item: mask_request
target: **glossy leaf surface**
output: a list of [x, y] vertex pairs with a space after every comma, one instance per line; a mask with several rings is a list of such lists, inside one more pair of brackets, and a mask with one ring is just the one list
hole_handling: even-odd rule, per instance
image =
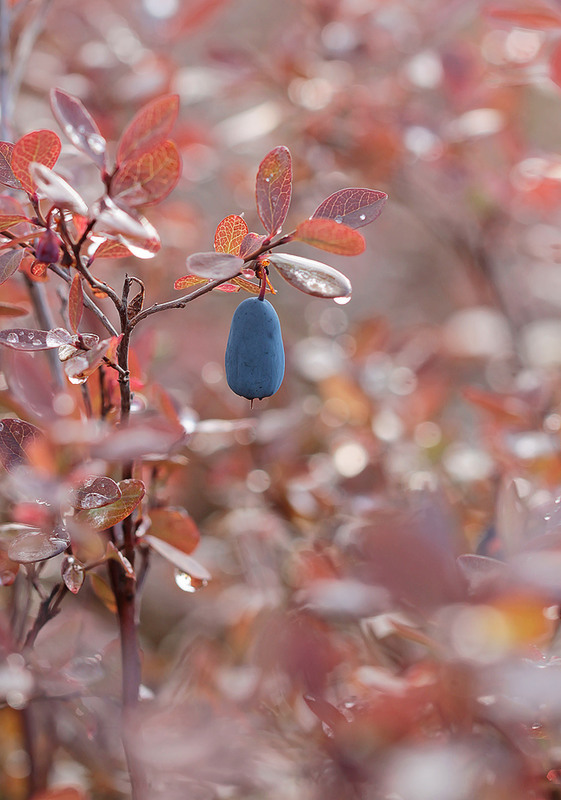
[[5, 418], [0, 423], [0, 463], [9, 471], [22, 464], [27, 462], [26, 450], [41, 434], [38, 428], [27, 422], [19, 419]]
[[387, 194], [381, 191], [358, 188], [347, 188], [335, 192], [323, 201], [314, 212], [311, 218], [328, 218], [354, 229], [364, 226], [375, 220], [381, 213], [387, 198]]
[[202, 252], [193, 254], [187, 258], [186, 265], [190, 273], [202, 278], [206, 278], [212, 280], [217, 280], [228, 279], [238, 275], [243, 267], [243, 260], [239, 257], [228, 253], [212, 252]]
[[229, 215], [218, 224], [215, 234], [214, 241], [214, 245], [216, 253], [226, 253], [236, 255], [240, 255], [240, 247], [244, 238], [248, 232], [248, 227], [243, 217], [236, 215]]
[[74, 594], [77, 594], [84, 582], [85, 574], [83, 567], [74, 556], [67, 556], [64, 560], [61, 569], [61, 576], [65, 585], [70, 592]]
[[23, 250], [19, 249], [13, 249], [0, 253], [0, 284], [4, 283], [12, 275], [16, 272], [20, 265], [23, 257]]
[[105, 506], [117, 501], [122, 495], [121, 488], [113, 479], [103, 476], [92, 476], [84, 480], [80, 486], [73, 490], [71, 497], [71, 502], [74, 508], [81, 510], [86, 510], [98, 508]]
[[167, 542], [150, 535], [143, 536], [143, 538], [153, 550], [175, 566], [179, 570], [201, 581], [207, 581], [211, 579], [210, 573], [200, 564], [193, 558]]
[[268, 234], [273, 235], [279, 232], [286, 218], [290, 204], [292, 189], [292, 169], [290, 152], [285, 146], [279, 146], [274, 149], [264, 158], [259, 167], [256, 182], [256, 199], [258, 214]]
[[303, 242], [320, 249], [339, 255], [357, 255], [363, 252], [365, 248], [365, 240], [359, 232], [343, 224], [330, 219], [319, 218], [305, 220], [298, 225], [293, 236], [294, 240]]
[[57, 531], [50, 535], [42, 531], [34, 531], [25, 533], [19, 535], [11, 542], [8, 548], [8, 556], [12, 561], [20, 563], [32, 563], [49, 559], [59, 555], [67, 549], [69, 544], [69, 539], [60, 535], [56, 535]]
[[48, 167], [41, 163], [35, 162], [31, 162], [29, 166], [29, 172], [38, 195], [50, 201], [58, 208], [71, 211], [82, 216], [87, 216], [88, 212], [88, 208], [84, 200], [74, 188], [66, 181], [55, 173]]
[[181, 160], [178, 149], [174, 142], [168, 140], [150, 150], [124, 162], [120, 167], [111, 185], [111, 195], [119, 198], [131, 206], [159, 203], [171, 192], [178, 182], [181, 172]]
[[168, 543], [184, 553], [189, 554], [193, 552], [199, 543], [200, 539], [200, 533], [194, 521], [184, 508], [153, 508], [149, 513], [151, 524], [149, 531], [150, 535]]
[[245, 259], [258, 251], [263, 243], [268, 238], [264, 235], [258, 234], [253, 232], [249, 232], [244, 237], [240, 245], [239, 256]]
[[117, 163], [121, 164], [134, 155], [139, 155], [150, 150], [167, 139], [176, 120], [179, 108], [179, 96], [174, 94], [161, 97], [144, 106], [137, 114], [125, 130], [119, 142], [117, 157]]
[[347, 297], [351, 295], [352, 286], [349, 280], [344, 274], [325, 264], [307, 258], [280, 253], [275, 253], [268, 257], [269, 263], [273, 265], [282, 277], [293, 286], [303, 292], [315, 296], [327, 298]]
[[145, 493], [145, 486], [141, 480], [131, 479], [119, 482], [119, 488], [122, 496], [117, 500], [102, 507], [80, 510], [72, 519], [79, 525], [83, 525], [97, 531], [102, 531], [117, 524], [130, 515], [142, 499]]
[[0, 344], [10, 347], [16, 350], [30, 351], [51, 349], [60, 346], [60, 341], [58, 344], [55, 338], [47, 331], [28, 329], [13, 328], [0, 331]]
[[56, 119], [66, 135], [73, 145], [87, 156], [102, 170], [105, 166], [105, 156], [106, 144], [105, 140], [101, 135], [97, 125], [90, 114], [79, 99], [59, 89], [52, 89], [51, 94], [51, 108]]
[[68, 315], [71, 329], [74, 333], [78, 333], [78, 327], [80, 323], [83, 311], [83, 293], [82, 280], [80, 274], [76, 273], [70, 285], [68, 303]]
[[30, 170], [30, 165], [36, 162], [51, 168], [57, 161], [61, 148], [61, 141], [54, 131], [46, 130], [38, 130], [25, 135], [14, 145], [11, 164], [14, 175], [20, 182], [24, 190], [31, 194], [36, 190]]

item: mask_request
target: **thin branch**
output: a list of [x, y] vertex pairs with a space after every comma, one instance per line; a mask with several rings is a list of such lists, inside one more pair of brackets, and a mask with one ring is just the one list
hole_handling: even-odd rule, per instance
[[[112, 336], [117, 336], [119, 335], [117, 330], [107, 317], [91, 299], [84, 293], [84, 305], [95, 314], [106, 329]], [[48, 268], [67, 283], [71, 283], [72, 279], [68, 273], [62, 268], [55, 264], [49, 264]]]
[[13, 59], [12, 84], [12, 103], [15, 104], [24, 78], [28, 62], [36, 42], [42, 31], [49, 9], [52, 4], [53, 0], [42, 0], [33, 19], [25, 26], [19, 38], [15, 51]]
[[23, 650], [28, 650], [32, 649], [40, 630], [52, 619], [59, 613], [62, 600], [69, 589], [62, 583], [54, 586], [49, 596], [41, 602], [36, 618], [26, 637]]
[[0, 0], [0, 139], [6, 142], [10, 137], [10, 121], [12, 118], [12, 97], [10, 73], [10, 42], [11, 12], [8, 0]]

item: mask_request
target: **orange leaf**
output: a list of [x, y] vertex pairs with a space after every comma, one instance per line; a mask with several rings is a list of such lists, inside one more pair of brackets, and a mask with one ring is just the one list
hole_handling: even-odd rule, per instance
[[31, 194], [35, 191], [34, 184], [29, 169], [30, 163], [37, 162], [51, 168], [57, 161], [61, 148], [61, 142], [57, 134], [49, 130], [38, 130], [25, 135], [13, 146], [11, 165], [14, 176], [19, 180], [24, 190]]
[[11, 227], [21, 222], [31, 222], [25, 215], [15, 214], [12, 215], [0, 214], [0, 231], [9, 229]]
[[248, 227], [244, 219], [238, 215], [230, 215], [225, 218], [218, 224], [214, 239], [215, 252], [240, 255], [240, 247], [242, 242], [248, 231]]
[[149, 513], [151, 524], [149, 531], [150, 535], [166, 542], [186, 554], [192, 553], [198, 545], [200, 538], [200, 533], [194, 521], [184, 508], [154, 508]]
[[87, 800], [87, 795], [82, 791], [74, 787], [60, 787], [50, 789], [33, 794], [31, 800]]
[[135, 158], [125, 161], [120, 167], [111, 186], [111, 193], [113, 197], [119, 197], [131, 206], [157, 203], [164, 199], [173, 189], [177, 183], [181, 172], [181, 160], [177, 147], [174, 142], [168, 140]]
[[94, 530], [101, 531], [117, 524], [130, 515], [140, 502], [145, 494], [145, 486], [141, 480], [129, 479], [120, 482], [121, 497], [115, 501], [100, 508], [82, 510], [74, 515], [73, 520], [76, 524], [86, 526]]
[[344, 255], [356, 255], [362, 253], [365, 248], [365, 240], [359, 232], [343, 224], [330, 219], [323, 218], [307, 219], [298, 225], [292, 238], [335, 254]]
[[11, 165], [12, 154], [14, 145], [8, 142], [0, 142], [0, 183], [11, 187], [20, 189], [22, 184], [14, 177]]
[[113, 240], [108, 239], [101, 243], [95, 252], [94, 257], [97, 258], [122, 258], [131, 256], [130, 250], [124, 245]]
[[178, 279], [174, 282], [174, 289], [179, 290], [195, 285], [202, 284], [208, 282], [206, 278], [201, 278], [195, 275], [190, 274], [182, 277]]
[[179, 96], [174, 94], [161, 97], [145, 105], [137, 114], [125, 130], [119, 142], [117, 157], [117, 163], [120, 164], [134, 155], [137, 156], [152, 149], [163, 142], [168, 136], [176, 120], [179, 108]]
[[555, 29], [561, 28], [561, 15], [547, 9], [535, 9], [530, 6], [525, 9], [505, 8], [488, 7], [485, 11], [485, 15], [490, 18], [511, 24], [511, 25], [523, 28], [540, 30]]
[[80, 275], [76, 274], [73, 279], [69, 290], [68, 311], [69, 320], [71, 329], [74, 333], [78, 333], [78, 328], [83, 312], [83, 289]]

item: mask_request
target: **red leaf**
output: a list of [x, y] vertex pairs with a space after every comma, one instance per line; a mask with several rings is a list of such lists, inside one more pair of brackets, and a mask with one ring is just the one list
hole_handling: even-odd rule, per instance
[[279, 146], [268, 153], [259, 166], [256, 182], [256, 199], [258, 214], [267, 232], [271, 236], [277, 234], [281, 229], [289, 209], [292, 189], [292, 175], [291, 158], [289, 150], [283, 146]]
[[25, 215], [17, 214], [10, 215], [8, 214], [0, 214], [0, 231], [6, 230], [21, 222], [29, 223], [30, 221]]
[[95, 251], [94, 256], [96, 258], [122, 258], [131, 256], [130, 250], [125, 245], [110, 239], [103, 241]]
[[120, 487], [114, 480], [109, 477], [103, 476], [91, 476], [84, 480], [80, 486], [73, 490], [70, 501], [74, 508], [87, 510], [102, 507], [114, 502], [120, 498], [122, 493]]
[[6, 281], [10, 276], [16, 272], [20, 265], [23, 257], [24, 251], [20, 249], [16, 250], [8, 250], [0, 254], [0, 284]]
[[38, 130], [25, 135], [14, 145], [11, 164], [14, 175], [20, 182], [24, 190], [30, 194], [34, 193], [35, 189], [29, 168], [33, 161], [52, 168], [56, 162], [61, 149], [61, 143], [57, 134], [49, 130]]
[[119, 482], [118, 486], [121, 491], [121, 497], [117, 500], [102, 507], [80, 511], [73, 517], [73, 521], [79, 525], [83, 525], [97, 531], [102, 531], [117, 524], [130, 515], [142, 499], [145, 493], [145, 484], [140, 480], [130, 479]]
[[525, 9], [488, 7], [484, 12], [487, 17], [507, 23], [511, 25], [523, 28], [540, 30], [557, 29], [561, 28], [561, 15], [547, 9], [535, 9], [530, 6]]
[[88, 800], [87, 795], [82, 791], [74, 787], [60, 787], [49, 789], [33, 794], [31, 800]]
[[176, 120], [179, 108], [179, 96], [174, 94], [161, 97], [144, 106], [137, 114], [125, 130], [120, 140], [117, 155], [117, 163], [120, 164], [134, 155], [137, 156], [152, 149], [167, 139]]
[[252, 232], [248, 232], [244, 237], [241, 243], [239, 253], [240, 257], [246, 259], [250, 256], [258, 251], [263, 243], [267, 238], [266, 236]]
[[214, 239], [214, 243], [215, 251], [219, 253], [226, 253], [236, 255], [240, 255], [240, 247], [244, 238], [248, 232], [248, 227], [244, 219], [238, 215], [230, 215], [225, 218], [218, 224]]
[[122, 199], [130, 206], [153, 204], [160, 202], [173, 190], [181, 174], [181, 160], [178, 149], [174, 142], [168, 140], [135, 158], [125, 161], [119, 168], [111, 185], [111, 195]]
[[196, 548], [200, 540], [200, 533], [194, 521], [184, 508], [154, 508], [149, 513], [151, 524], [149, 531], [150, 535], [166, 542], [184, 553], [189, 554]]
[[160, 249], [160, 240], [157, 231], [146, 218], [131, 209], [126, 210], [110, 198], [104, 197], [95, 225], [95, 232], [99, 231], [116, 240], [127, 247], [135, 256], [142, 258], [151, 258]]
[[0, 142], [0, 183], [8, 186], [12, 188], [21, 189], [21, 184], [14, 176], [11, 165], [12, 154], [14, 145], [8, 142]]
[[29, 313], [27, 309], [12, 304], [0, 303], [0, 316], [15, 317], [27, 315]]
[[73, 279], [69, 290], [68, 309], [68, 315], [71, 329], [74, 333], [78, 333], [78, 328], [83, 312], [83, 289], [80, 275], [76, 274]]
[[333, 219], [354, 229], [364, 226], [375, 220], [381, 213], [384, 204], [387, 199], [387, 194], [381, 191], [357, 188], [347, 188], [335, 192], [322, 202], [314, 212], [311, 218], [324, 218]]
[[16, 467], [27, 462], [26, 450], [41, 434], [39, 429], [29, 423], [19, 419], [5, 418], [0, 423], [0, 461], [6, 470], [10, 471]]
[[335, 254], [344, 255], [356, 255], [362, 253], [365, 248], [365, 242], [362, 235], [348, 226], [330, 219], [318, 218], [306, 220], [298, 225], [292, 238]]
[[187, 258], [186, 265], [189, 270], [196, 276], [213, 280], [218, 280], [229, 279], [239, 274], [243, 267], [243, 260], [237, 256], [228, 253], [214, 252], [204, 252], [193, 254]]
[[549, 75], [552, 81], [561, 87], [561, 41], [558, 41], [552, 49], [549, 64]]
[[51, 94], [51, 106], [54, 116], [68, 138], [76, 148], [88, 156], [101, 169], [105, 169], [105, 155], [106, 143], [93, 119], [79, 99], [59, 89], [52, 89]]

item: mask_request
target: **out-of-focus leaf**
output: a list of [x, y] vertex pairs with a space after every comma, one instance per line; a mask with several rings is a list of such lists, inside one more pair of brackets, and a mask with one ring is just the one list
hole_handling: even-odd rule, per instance
[[142, 537], [152, 549], [176, 567], [180, 571], [198, 580], [207, 581], [211, 579], [210, 573], [192, 557], [165, 541], [150, 535]]
[[381, 213], [387, 198], [387, 194], [381, 191], [361, 188], [347, 188], [335, 192], [323, 201], [312, 214], [311, 218], [328, 218], [354, 229], [364, 226], [375, 220]]
[[496, 559], [474, 554], [463, 554], [457, 558], [457, 562], [460, 569], [467, 581], [470, 593], [476, 592], [483, 588], [495, 586], [505, 572], [506, 566], [504, 562]]
[[117, 431], [113, 431], [96, 444], [93, 450], [95, 457], [102, 458], [111, 461], [119, 461], [125, 459], [133, 460], [152, 456], [156, 458], [165, 458], [175, 446], [183, 440], [185, 432], [182, 426], [179, 430], [176, 425], [161, 417], [152, 417], [145, 422], [135, 421]]
[[322, 218], [304, 220], [298, 225], [292, 238], [323, 250], [340, 255], [357, 255], [363, 252], [365, 248], [365, 240], [359, 232], [342, 223], [338, 223], [334, 220]]
[[27, 463], [27, 457], [26, 452], [27, 448], [41, 436], [40, 430], [33, 425], [25, 421], [19, 419], [5, 418], [0, 423], [0, 463], [9, 471], [22, 464]]
[[11, 560], [8, 555], [4, 550], [0, 549], [0, 587], [13, 585], [20, 565], [16, 562]]
[[103, 340], [92, 349], [85, 351], [80, 351], [75, 355], [66, 360], [64, 364], [64, 369], [67, 376], [71, 383], [78, 385], [84, 383], [91, 374], [97, 370], [117, 336], [112, 339]]
[[529, 405], [524, 399], [511, 395], [495, 393], [473, 386], [467, 386], [462, 389], [463, 395], [470, 403], [492, 415], [497, 421], [503, 424], [520, 426], [525, 428], [532, 425], [533, 411]]
[[243, 217], [236, 215], [229, 215], [221, 221], [218, 225], [215, 233], [214, 242], [215, 251], [219, 253], [227, 253], [235, 255], [240, 255], [240, 248], [245, 236], [248, 234], [248, 227]]
[[114, 595], [110, 587], [102, 577], [94, 572], [90, 572], [89, 577], [93, 591], [98, 598], [112, 614], [117, 612], [117, 606]]
[[310, 709], [315, 715], [320, 720], [332, 730], [336, 730], [339, 726], [346, 726], [348, 723], [346, 717], [333, 705], [322, 698], [317, 698], [306, 694], [303, 698]]
[[124, 162], [119, 168], [111, 185], [111, 196], [121, 199], [131, 206], [154, 204], [160, 202], [171, 192], [178, 182], [181, 172], [181, 160], [178, 149], [174, 142], [168, 140], [152, 149]]
[[28, 309], [15, 305], [4, 303], [0, 303], [0, 316], [9, 317], [15, 317], [27, 315], [29, 313]]
[[69, 544], [69, 540], [67, 536], [62, 536], [62, 531], [56, 531], [51, 534], [41, 531], [33, 531], [21, 534], [14, 539], [10, 544], [8, 548], [8, 556], [12, 561], [20, 563], [32, 563], [49, 559], [58, 555], [66, 550]]
[[24, 251], [20, 249], [13, 249], [0, 253], [0, 284], [4, 283], [12, 275], [16, 272], [20, 265], [23, 257]]
[[137, 579], [131, 563], [115, 545], [110, 540], [107, 544], [106, 553], [106, 557], [119, 563], [123, 569], [128, 578]]
[[174, 281], [174, 289], [179, 290], [190, 287], [190, 286], [202, 284], [207, 282], [207, 278], [201, 278], [196, 275], [186, 275]]
[[194, 521], [184, 508], [156, 508], [149, 511], [151, 523], [149, 530], [150, 535], [168, 543], [184, 553], [189, 554], [193, 552], [199, 543], [200, 539], [200, 533]]
[[178, 95], [173, 94], [160, 97], [141, 108], [123, 133], [119, 142], [117, 154], [117, 161], [119, 165], [134, 155], [139, 155], [152, 149], [167, 139], [176, 120], [179, 108], [179, 99]]
[[61, 576], [65, 585], [72, 594], [77, 594], [84, 582], [85, 574], [82, 564], [80, 564], [74, 556], [67, 556], [64, 560], [61, 569]]
[[15, 214], [11, 215], [7, 214], [0, 214], [0, 230], [7, 230], [17, 224], [22, 222], [27, 223], [31, 223], [27, 216], [20, 214]]
[[79, 273], [76, 273], [70, 286], [68, 304], [68, 315], [71, 329], [74, 333], [78, 333], [78, 328], [83, 312], [83, 290], [81, 277]]
[[216, 280], [229, 279], [239, 274], [243, 267], [243, 260], [239, 257], [232, 254], [217, 252], [203, 252], [192, 254], [187, 258], [186, 265], [190, 273], [206, 279]]
[[46, 331], [14, 328], [0, 331], [0, 344], [19, 350], [30, 351], [52, 349], [60, 346], [60, 342], [57, 343], [56, 338], [51, 331]]
[[51, 94], [51, 106], [54, 116], [68, 138], [74, 146], [86, 155], [101, 169], [105, 169], [105, 157], [106, 143], [92, 117], [79, 99], [59, 89], [52, 89]]
[[258, 251], [263, 243], [267, 238], [267, 236], [253, 232], [249, 232], [244, 237], [240, 245], [239, 256], [245, 259]]
[[145, 494], [145, 486], [141, 480], [130, 479], [119, 482], [119, 487], [121, 491], [121, 497], [117, 500], [102, 507], [81, 510], [74, 516], [73, 521], [79, 525], [83, 525], [97, 531], [102, 531], [117, 524], [130, 515], [140, 502]]
[[280, 231], [287, 215], [290, 204], [292, 189], [292, 169], [290, 152], [286, 147], [280, 146], [275, 148], [266, 155], [259, 167], [256, 182], [256, 199], [258, 214], [268, 234], [272, 236]]
[[121, 496], [121, 490], [118, 484], [111, 478], [104, 476], [91, 476], [83, 481], [81, 485], [72, 491], [70, 501], [73, 507], [80, 510], [87, 510], [102, 507], [118, 500]]
[[487, 6], [484, 10], [484, 14], [489, 18], [503, 22], [521, 28], [540, 30], [561, 29], [561, 14], [546, 8], [536, 8], [529, 4], [524, 8], [509, 8], [494, 6]]
[[104, 198], [102, 205], [96, 217], [95, 230], [101, 232], [123, 244], [136, 256], [142, 258], [151, 258], [160, 249], [160, 239], [156, 230], [147, 219], [131, 210], [126, 210], [122, 208], [109, 198]]
[[352, 285], [346, 276], [328, 265], [307, 258], [280, 253], [274, 253], [267, 258], [268, 262], [274, 266], [282, 277], [293, 286], [301, 291], [311, 295], [327, 298], [347, 297], [351, 295]]
[[71, 211], [82, 216], [87, 216], [88, 212], [88, 208], [86, 203], [77, 191], [66, 181], [55, 173], [48, 167], [42, 163], [32, 162], [29, 165], [29, 173], [39, 195], [53, 203], [58, 208]]
[[11, 163], [13, 173], [20, 182], [24, 190], [31, 194], [36, 190], [30, 170], [30, 165], [35, 162], [42, 164], [50, 168], [54, 166], [60, 153], [61, 147], [60, 139], [52, 130], [38, 130], [25, 135], [14, 144]]
[[88, 800], [88, 795], [84, 792], [74, 787], [68, 786], [49, 789], [34, 794], [29, 800]]
[[8, 142], [0, 142], [0, 183], [16, 189], [20, 189], [22, 188], [20, 183], [14, 175], [12, 170], [11, 163], [12, 154], [14, 145]]

